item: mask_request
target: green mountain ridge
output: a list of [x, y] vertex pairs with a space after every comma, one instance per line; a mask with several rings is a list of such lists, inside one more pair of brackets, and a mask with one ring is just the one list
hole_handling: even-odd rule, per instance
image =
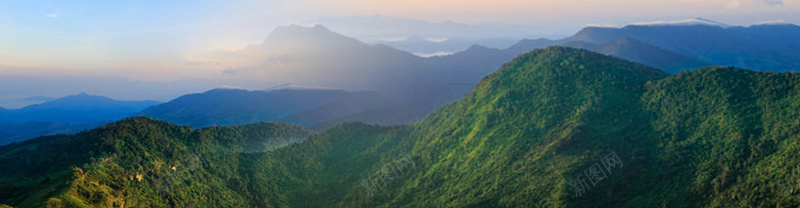
[[[224, 202], [245, 201], [243, 197], [226, 185], [228, 178], [222, 178], [238, 171], [230, 168], [236, 167], [239, 161], [236, 155], [270, 151], [291, 144], [300, 142], [313, 133], [303, 127], [280, 123], [267, 122], [235, 127], [212, 127], [196, 130], [146, 118], [130, 118], [92, 130], [72, 135], [62, 135], [43, 137], [17, 144], [0, 147], [0, 159], [5, 167], [0, 172], [0, 201], [20, 207], [41, 207], [45, 204], [49, 207], [83, 207], [89, 205], [104, 207], [220, 206]], [[205, 198], [205, 201], [193, 202], [199, 198]], [[244, 206], [243, 202], [233, 206]]]
[[445, 106], [410, 126], [381, 127], [355, 123], [345, 123], [316, 134], [299, 126], [276, 123], [263, 123], [238, 127], [213, 127], [196, 130], [146, 118], [132, 118], [80, 134], [45, 137], [0, 148], [0, 163], [21, 169], [0, 168], [0, 203], [23, 207], [113, 207], [289, 207], [795, 207], [800, 205], [794, 171], [800, 164], [800, 111], [800, 74], [757, 72], [726, 67], [705, 68], [671, 75], [647, 66], [583, 50], [564, 47], [550, 47], [521, 55], [481, 81], [466, 97]]

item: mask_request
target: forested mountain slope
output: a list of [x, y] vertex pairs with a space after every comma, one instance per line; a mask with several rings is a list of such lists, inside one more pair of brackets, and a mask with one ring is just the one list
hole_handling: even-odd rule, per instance
[[249, 179], [240, 177], [240, 167], [248, 167], [251, 161], [241, 155], [259, 154], [302, 141], [313, 133], [303, 127], [279, 123], [261, 123], [235, 127], [215, 127], [196, 130], [146, 118], [130, 118], [92, 130], [72, 135], [47, 136], [16, 144], [0, 147], [0, 163], [4, 164], [0, 171], [0, 203], [23, 207], [83, 207], [89, 205], [103, 207], [195, 207], [248, 206], [246, 191], [242, 192]]
[[130, 119], [73, 136], [47, 137], [0, 148], [0, 162], [24, 169], [0, 169], [2, 203], [24, 207], [46, 203], [54, 207], [76, 205], [146, 207], [189, 206], [242, 207], [792, 207], [800, 205], [797, 181], [800, 150], [800, 74], [756, 72], [732, 68], [708, 68], [668, 75], [650, 67], [583, 50], [560, 47], [551, 47], [522, 55], [487, 77], [467, 96], [443, 107], [411, 126], [383, 127], [346, 123], [307, 138], [304, 142], [277, 149], [252, 144], [282, 144], [310, 133], [299, 127], [274, 123], [234, 127], [218, 127], [197, 130], [143, 118]]

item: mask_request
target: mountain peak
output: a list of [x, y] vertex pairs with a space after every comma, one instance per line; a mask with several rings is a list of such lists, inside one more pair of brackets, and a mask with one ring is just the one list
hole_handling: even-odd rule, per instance
[[319, 34], [336, 34], [320, 24], [316, 24], [311, 26], [304, 26], [296, 24], [289, 24], [291, 25], [280, 26], [276, 28], [270, 33], [270, 37], [277, 35], [298, 35]]
[[280, 26], [275, 29], [276, 31], [279, 30], [311, 30], [326, 31], [330, 31], [330, 30], [320, 24], [314, 24], [310, 26], [305, 26], [298, 24], [290, 24], [288, 25]]
[[81, 93], [73, 95], [69, 95], [58, 99], [52, 100], [55, 101], [63, 100], [80, 99], [96, 99], [111, 100], [113, 99], [104, 96], [96, 95], [92, 95], [85, 92], [81, 92]]
[[[591, 71], [607, 71], [620, 76], [624, 74], [638, 74], [641, 78], [650, 79], [664, 77], [666, 74], [660, 70], [642, 65], [591, 51], [563, 46], [551, 46], [544, 49], [537, 49], [525, 54], [521, 55], [509, 62], [509, 66], [523, 62], [551, 64], [551, 67], [542, 67], [537, 70], [556, 70], [563, 74], [567, 70], [571, 70], [575, 73], [595, 73]], [[563, 66], [566, 64], [570, 66]]]
[[249, 92], [251, 91], [246, 89], [240, 88], [233, 88], [219, 87], [221, 88], [216, 88], [206, 91], [200, 94], [209, 93], [218, 93], [223, 92], [221, 93], [230, 92]]
[[315, 48], [321, 45], [330, 45], [330, 44], [355, 46], [366, 45], [355, 39], [336, 33], [321, 25], [317, 24], [310, 27], [293, 24], [290, 25], [278, 27], [272, 31], [261, 45], [261, 47], [276, 47], [284, 49], [282, 50], [296, 49], [303, 46], [308, 47]]
[[290, 84], [282, 84], [284, 85], [280, 85], [264, 89], [264, 91], [287, 90], [341, 90], [341, 89], [325, 87], [317, 86], [309, 86]]

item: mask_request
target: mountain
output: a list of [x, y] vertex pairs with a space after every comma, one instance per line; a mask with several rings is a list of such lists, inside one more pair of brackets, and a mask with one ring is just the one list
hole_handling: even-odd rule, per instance
[[[357, 120], [366, 123], [407, 123], [419, 119], [435, 109], [468, 93], [481, 77], [486, 76], [516, 55], [476, 45], [449, 56], [424, 58], [383, 45], [370, 45], [331, 31], [322, 26], [306, 27], [291, 25], [276, 28], [262, 44], [249, 46], [239, 51], [219, 51], [206, 57], [216, 63], [225, 71], [225, 75], [260, 83], [279, 82], [297, 85], [322, 86], [350, 91], [374, 91], [387, 98], [396, 102], [396, 107], [384, 108], [398, 112], [374, 112], [380, 114], [398, 114], [419, 115], [413, 117], [409, 116], [395, 117], [403, 120]], [[210, 124], [214, 122], [224, 123], [228, 121], [200, 121]], [[170, 121], [186, 124], [181, 121], [164, 118]], [[378, 118], [367, 115], [358, 118]]]
[[682, 71], [706, 67], [711, 65], [695, 58], [660, 48], [653, 45], [630, 38], [625, 37], [617, 40], [607, 42], [593, 43], [580, 40], [563, 39], [559, 40], [539, 39], [532, 40], [528, 39], [522, 40], [515, 44], [503, 50], [507, 54], [519, 54], [524, 53], [533, 49], [539, 49], [548, 47], [558, 45], [587, 50], [620, 58], [658, 68], [670, 73], [676, 73]]
[[552, 46], [563, 44], [568, 41], [562, 39], [556, 40], [547, 39], [543, 38], [537, 39], [524, 39], [512, 45], [503, 50], [509, 53], [518, 54], [523, 54], [535, 49], [542, 49]]
[[698, 18], [680, 20], [676, 21], [664, 21], [642, 22], [633, 23], [630, 25], [643, 26], [707, 26], [727, 28], [732, 26], [718, 21], [716, 21], [700, 17], [696, 17]]
[[225, 72], [229, 76], [256, 79], [262, 82], [269, 81], [277, 81], [299, 85], [322, 86], [353, 91], [377, 91], [385, 96], [400, 100], [413, 99], [417, 93], [414, 86], [415, 78], [425, 72], [428, 67], [422, 66], [423, 59], [412, 54], [381, 45], [372, 46], [359, 41], [333, 32], [319, 25], [310, 28], [294, 25], [276, 28], [262, 44], [249, 46], [239, 51], [219, 52], [211, 57], [220, 62], [230, 64], [221, 66], [229, 69]]
[[[116, 100], [105, 97], [82, 93], [55, 99], [39, 104], [30, 105], [19, 109], [10, 109], [0, 110], [0, 145], [21, 141], [45, 135], [68, 133], [76, 133], [83, 130], [90, 129], [127, 117], [131, 116], [148, 107], [160, 103], [155, 101], [126, 101]], [[44, 97], [36, 97], [36, 99], [44, 99]]]
[[128, 119], [80, 134], [44, 137], [0, 148], [0, 163], [18, 168], [0, 169], [0, 203], [23, 207], [49, 205], [55, 207], [87, 206], [180, 207], [208, 206], [232, 207], [796, 207], [796, 168], [800, 163], [796, 139], [800, 134], [797, 108], [800, 104], [800, 75], [793, 73], [756, 72], [728, 67], [705, 68], [671, 75], [647, 66], [588, 51], [563, 47], [551, 47], [521, 55], [484, 79], [467, 96], [443, 107], [411, 126], [383, 127], [346, 122], [290, 146], [270, 148], [255, 144], [287, 144], [286, 139], [309, 135], [302, 127], [276, 123], [264, 123], [239, 127], [215, 127], [197, 130], [144, 118]]
[[26, 122], [30, 121], [41, 122], [76, 123], [93, 123], [103, 121], [113, 121], [130, 116], [148, 107], [160, 103], [155, 101], [123, 101], [111, 99], [107, 97], [92, 95], [81, 93], [82, 94], [72, 95], [39, 104], [30, 105], [19, 109], [6, 111], [5, 117], [7, 121], [20, 122]]
[[428, 115], [428, 112], [419, 111], [416, 106], [392, 105], [362, 112], [352, 114], [318, 123], [312, 127], [313, 129], [320, 130], [331, 128], [343, 123], [354, 122], [358, 122], [382, 126], [405, 125], [424, 117]]
[[[262, 82], [278, 81], [300, 85], [324, 86], [352, 91], [375, 91], [392, 100], [398, 101], [396, 105], [372, 111], [355, 112], [351, 115], [329, 116], [329, 122], [323, 120], [295, 122], [310, 127], [331, 127], [342, 121], [355, 121], [373, 124], [402, 124], [417, 120], [445, 104], [466, 95], [480, 79], [516, 56], [537, 48], [542, 48], [554, 45], [566, 45], [583, 48], [665, 69], [669, 73], [709, 65], [692, 57], [659, 48], [649, 44], [629, 38], [621, 38], [608, 43], [597, 43], [582, 41], [536, 39], [532, 40], [523, 40], [505, 49], [497, 49], [474, 44], [464, 50], [445, 56], [421, 57], [383, 45], [370, 45], [331, 31], [320, 25], [309, 27], [291, 25], [276, 28], [263, 43], [237, 51], [218, 52], [212, 56], [226, 69], [226, 75]], [[221, 118], [209, 117], [193, 123], [175, 118], [157, 116], [175, 113], [163, 111], [152, 115], [156, 118], [197, 127], [216, 124], [243, 124], [243, 122], [232, 122]], [[432, 42], [422, 38], [411, 38], [406, 41], [423, 44]], [[274, 120], [277, 116], [262, 116], [263, 119]], [[456, 38], [440, 43], [459, 42]], [[243, 119], [239, 120], [259, 121], [259, 119]], [[150, 114], [139, 114], [146, 117]]]
[[15, 142], [19, 142], [38, 137], [46, 135], [76, 133], [80, 131], [91, 129], [103, 125], [108, 123], [106, 122], [100, 122], [85, 124], [75, 124], [51, 122], [23, 122], [19, 123], [11, 122], [6, 122], [0, 121], [0, 145], [6, 145]]
[[[687, 21], [635, 24], [620, 28], [588, 27], [570, 38], [559, 40], [523, 40], [505, 50], [473, 45], [463, 51], [446, 56], [424, 58], [383, 45], [369, 45], [329, 30], [319, 25], [308, 28], [294, 25], [276, 28], [263, 43], [235, 51], [220, 51], [209, 55], [214, 64], [225, 69], [225, 76], [233, 76], [256, 82], [286, 82], [304, 85], [324, 86], [354, 91], [373, 90], [388, 98], [399, 102], [396, 107], [383, 108], [394, 112], [377, 111], [357, 112], [343, 117], [332, 115], [312, 119], [290, 118], [298, 121], [288, 121], [310, 126], [322, 125], [317, 120], [326, 119], [372, 123], [406, 123], [417, 120], [445, 104], [467, 94], [480, 79], [516, 56], [536, 48], [542, 48], [553, 45], [564, 45], [586, 49], [660, 68], [671, 73], [707, 65], [730, 65], [772, 71], [792, 70], [798, 62], [797, 47], [800, 43], [795, 37], [799, 26], [786, 24], [761, 24], [749, 26], [729, 26], [701, 19]], [[100, 120], [112, 121], [131, 114], [125, 113], [98, 117], [96, 113], [80, 113], [57, 115], [59, 119], [52, 119], [45, 113], [15, 120], [20, 116], [2, 113], [5, 120], [16, 122], [52, 122], [66, 124], [93, 122]], [[378, 119], [384, 115], [396, 115], [397, 120]], [[229, 122], [223, 121], [201, 121], [209, 124]], [[326, 122], [326, 126], [333, 126], [337, 122]], [[340, 104], [340, 108], [351, 108], [344, 104]], [[320, 111], [314, 115], [324, 114]]]
[[793, 71], [800, 70], [800, 48], [800, 41], [796, 38], [800, 33], [800, 26], [789, 24], [759, 24], [747, 26], [731, 26], [703, 19], [696, 19], [676, 22], [661, 22], [634, 24], [620, 28], [600, 27], [586, 27], [567, 40], [582, 41], [592, 43], [601, 43], [614, 41], [624, 38], [631, 38], [661, 48], [695, 58], [701, 61], [715, 65], [724, 65], [757, 69], [769, 71]]
[[800, 49], [800, 40], [794, 37], [800, 35], [800, 25], [767, 23], [744, 26], [733, 26], [707, 19], [697, 18], [688, 20], [635, 23], [620, 28], [588, 26], [570, 37], [556, 40], [545, 39], [523, 40], [505, 50], [509, 52], [523, 53], [533, 49], [562, 45], [585, 49], [641, 63], [673, 73], [708, 66], [732, 66], [779, 72], [800, 70]]
[[617, 41], [594, 44], [582, 41], [575, 41], [567, 42], [561, 45], [570, 47], [583, 49], [595, 52], [613, 56], [640, 63], [661, 69], [667, 72], [674, 74], [683, 71], [701, 68], [710, 66], [710, 64], [705, 63], [692, 57], [673, 52], [645, 43], [629, 38], [623, 38]]
[[31, 105], [35, 104], [39, 104], [57, 99], [57, 98], [53, 97], [41, 96], [33, 96], [31, 97], [26, 97], [15, 99], [4, 99], [1, 104], [7, 108], [10, 109], [20, 108]]
[[374, 92], [351, 92], [335, 89], [285, 87], [263, 91], [253, 91], [237, 89], [215, 89], [203, 93], [186, 95], [163, 104], [150, 107], [137, 114], [141, 116], [145, 116], [163, 120], [182, 125], [189, 125], [195, 127], [204, 127], [216, 125], [238, 125], [266, 121], [282, 121], [311, 127], [318, 123], [348, 115], [391, 105], [392, 101]]
[[[295, 112], [288, 115], [278, 120], [278, 121], [312, 127], [317, 127], [313, 129], [319, 129], [318, 125], [322, 123], [336, 120], [347, 116], [380, 110], [385, 110], [386, 108], [395, 106], [394, 102], [387, 99], [375, 93], [368, 92], [366, 93], [355, 93], [345, 98], [316, 107], [308, 110]], [[396, 122], [391, 124], [404, 124], [419, 118], [423, 116], [417, 116], [419, 117], [407, 118], [391, 119], [391, 121]], [[380, 122], [380, 120], [372, 119], [362, 119], [356, 121], [372, 122], [370, 123]]]
[[[252, 171], [238, 167], [248, 167], [255, 162], [249, 155], [259, 155], [302, 141], [314, 132], [299, 126], [267, 122], [234, 127], [194, 129], [145, 118], [129, 118], [93, 130], [71, 135], [63, 135], [43, 137], [16, 144], [0, 147], [2, 162], [10, 168], [0, 168], [0, 202], [21, 207], [71, 207], [92, 204], [101, 207], [217, 207], [225, 205], [239, 207], [246, 206], [250, 203], [238, 193], [239, 185], [246, 185], [251, 178], [240, 178], [239, 174], [245, 174]], [[192, 202], [202, 197], [206, 200]]]
[[291, 25], [276, 28], [262, 44], [250, 46], [240, 51], [221, 52], [215, 57], [222, 59], [221, 63], [232, 58], [234, 64], [221, 66], [230, 69], [225, 72], [230, 76], [244, 76], [260, 80], [279, 80], [284, 83], [300, 85], [323, 86], [353, 91], [376, 91], [387, 97], [409, 103], [424, 103], [427, 107], [426, 111], [431, 111], [436, 107], [452, 100], [429, 100], [433, 97], [448, 97], [452, 94], [463, 94], [469, 91], [470, 87], [445, 87], [450, 83], [463, 81], [449, 77], [455, 74], [480, 74], [469, 79], [472, 84], [513, 57], [504, 56], [500, 59], [490, 59], [485, 58], [463, 61], [450, 61], [456, 59], [463, 60], [462, 54], [454, 54], [452, 58], [443, 59], [438, 57], [424, 58], [383, 45], [370, 45], [334, 32], [322, 26], [306, 27]]
[[[636, 155], [639, 150], [629, 150], [628, 147], [636, 147], [641, 144], [628, 139], [640, 135], [647, 124], [645, 115], [635, 111], [646, 82], [667, 76], [663, 72], [646, 66], [586, 51], [561, 47], [552, 47], [521, 55], [485, 79], [467, 96], [438, 110], [415, 125], [408, 139], [416, 138], [409, 151], [419, 166], [394, 185], [383, 187], [369, 204], [400, 206], [407, 203], [422, 207], [433, 206], [474, 207], [572, 207], [583, 201], [597, 200], [591, 196], [571, 198], [572, 191], [567, 188], [568, 179], [577, 176], [592, 163], [613, 151], [622, 156], [630, 169], [613, 169], [615, 177], [608, 180], [628, 180], [627, 172], [638, 169], [627, 154]], [[608, 193], [624, 199], [625, 194], [612, 184], [595, 196]], [[608, 207], [608, 203], [598, 200], [591, 206]]]
[[[799, 135], [796, 109], [800, 95], [800, 76], [795, 73], [756, 72], [730, 68], [707, 68], [669, 76], [654, 69], [584, 51], [558, 47], [537, 51], [519, 57], [487, 78], [468, 96], [437, 111], [414, 126], [409, 136], [397, 140], [401, 150], [408, 149], [418, 166], [379, 190], [364, 206], [378, 206], [527, 207], [731, 207], [798, 206], [792, 186], [798, 162], [794, 138]], [[344, 196], [364, 197], [366, 191], [362, 188]], [[360, 198], [344, 198], [346, 206], [361, 203]], [[594, 180], [586, 177], [594, 171], [598, 174]], [[372, 165], [372, 170], [379, 170], [381, 162]], [[619, 158], [618, 164], [608, 158]]]
[[[237, 51], [220, 51], [210, 57], [226, 69], [226, 75], [262, 82], [277, 81], [305, 85], [323, 86], [354, 91], [373, 90], [390, 99], [398, 102], [392, 106], [383, 106], [379, 109], [363, 109], [353, 106], [354, 102], [336, 107], [320, 108], [314, 113], [302, 113], [290, 116], [264, 115], [247, 118], [227, 118], [227, 114], [221, 113], [215, 116], [198, 111], [192, 115], [199, 116], [205, 114], [205, 118], [196, 121], [189, 115], [170, 117], [165, 115], [182, 113], [165, 111], [140, 116], [150, 115], [173, 122], [195, 126], [242, 124], [249, 122], [280, 119], [287, 116], [285, 121], [316, 128], [331, 127], [341, 122], [356, 121], [374, 124], [402, 124], [417, 120], [447, 103], [466, 95], [479, 80], [516, 56], [534, 49], [557, 45], [586, 49], [640, 63], [672, 73], [714, 65], [729, 65], [773, 71], [792, 69], [800, 56], [795, 56], [795, 44], [800, 42], [793, 38], [799, 26], [784, 24], [764, 24], [748, 26], [731, 26], [704, 19], [693, 19], [688, 21], [639, 23], [620, 28], [587, 27], [571, 37], [558, 40], [538, 39], [521, 41], [505, 49], [495, 49], [475, 44], [451, 55], [424, 58], [383, 45], [370, 45], [334, 32], [320, 25], [305, 27], [293, 25], [276, 28], [263, 43]], [[433, 48], [452, 43], [461, 49], [467, 43], [452, 38], [438, 44], [417, 36], [403, 41], [413, 45], [428, 45]], [[352, 109], [347, 114], [323, 115], [336, 108]], [[297, 118], [304, 115], [311, 118]], [[180, 111], [177, 107], [170, 111]]]
[[492, 39], [470, 40], [458, 38], [448, 38], [441, 41], [434, 41], [417, 36], [412, 36], [400, 41], [376, 41], [375, 44], [380, 44], [387, 45], [400, 50], [409, 52], [422, 57], [439, 56], [449, 55], [461, 51], [468, 49], [471, 46], [476, 44], [494, 48], [505, 48], [515, 43], [516, 40], [512, 39], [506, 39], [498, 38]]

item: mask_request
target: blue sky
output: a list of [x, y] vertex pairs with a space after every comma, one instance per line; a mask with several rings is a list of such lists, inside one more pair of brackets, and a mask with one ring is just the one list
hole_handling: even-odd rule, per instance
[[[162, 64], [193, 52], [221, 49], [235, 49], [258, 43], [276, 26], [294, 23], [307, 24], [322, 22], [327, 18], [366, 15], [378, 15], [425, 20], [434, 22], [449, 21], [468, 23], [484, 22], [510, 24], [539, 29], [542, 34], [569, 34], [588, 24], [601, 24], [622, 25], [632, 22], [681, 19], [703, 17], [733, 24], [749, 24], [769, 20], [800, 21], [800, 0], [613, 0], [603, 1], [589, 0], [473, 0], [468, 1], [446, 0], [407, 0], [401, 1], [371, 0], [216, 1], [51, 1], [28, 0], [24, 1], [0, 1], [0, 52], [4, 57], [0, 61], [4, 65], [37, 68], [59, 66], [69, 68], [99, 68], [111, 66], [132, 66], [150, 64]], [[351, 25], [346, 29], [330, 28], [335, 31], [360, 38]], [[0, 74], [15, 74], [7, 70], [0, 70]]]
[[[4, 106], [3, 100], [16, 99], [22, 96], [59, 96], [87, 92], [125, 99], [150, 99], [165, 100], [184, 93], [201, 91], [226, 83], [219, 78], [221, 71], [216, 69], [186, 69], [187, 56], [217, 50], [233, 50], [261, 42], [277, 26], [295, 23], [306, 25], [321, 23], [333, 25], [332, 30], [364, 40], [378, 35], [390, 38], [408, 35], [394, 31], [373, 31], [379, 29], [363, 27], [344, 20], [350, 17], [368, 18], [373, 15], [438, 22], [448, 21], [481, 25], [501, 25], [508, 30], [509, 37], [531, 37], [548, 34], [568, 35], [588, 24], [622, 25], [626, 23], [703, 17], [736, 25], [742, 25], [773, 20], [781, 20], [792, 23], [800, 22], [800, 0], [551, 0], [340, 0], [200, 1], [144, 0], [140, 1], [82, 1], [0, 0], [0, 79], [7, 81], [0, 84], [0, 106]], [[117, 89], [102, 84], [69, 84], [69, 79], [84, 82], [95, 80], [115, 80], [130, 86]], [[172, 85], [161, 93], [139, 93], [125, 88], [145, 90]], [[48, 79], [53, 86], [49, 90], [33, 89], [34, 84]]]

